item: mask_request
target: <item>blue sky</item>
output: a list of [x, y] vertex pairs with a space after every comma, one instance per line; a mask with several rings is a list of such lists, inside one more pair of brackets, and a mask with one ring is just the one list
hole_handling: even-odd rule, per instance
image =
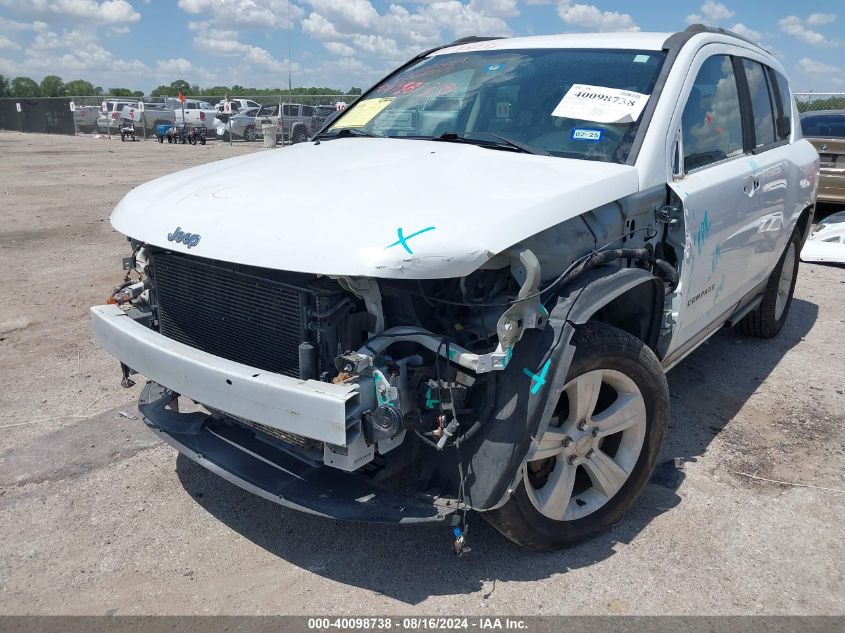
[[29, 76], [39, 81], [45, 74], [57, 74], [66, 81], [81, 78], [106, 88], [119, 87], [145, 90], [181, 78], [205, 87], [236, 84], [258, 87], [287, 86], [289, 50], [293, 84], [330, 86], [345, 89], [351, 86], [365, 87], [418, 51], [466, 35], [523, 35], [586, 31], [677, 31], [694, 21], [733, 29], [764, 44], [784, 62], [796, 90], [845, 91], [845, 3], [840, 1], [734, 0], [649, 0], [638, 2], [615, 0], [420, 0], [0, 0], [0, 74]]

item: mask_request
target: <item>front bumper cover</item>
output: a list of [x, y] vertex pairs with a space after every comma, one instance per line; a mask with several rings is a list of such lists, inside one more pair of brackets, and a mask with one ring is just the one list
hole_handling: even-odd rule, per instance
[[239, 487], [278, 504], [311, 514], [339, 520], [403, 524], [432, 522], [450, 524], [456, 521], [457, 501], [426, 495], [404, 496], [370, 481], [364, 476], [305, 461], [269, 441], [260, 439], [261, 433], [245, 427], [231, 419], [219, 419], [202, 412], [182, 413], [167, 407], [175, 395], [172, 391], [150, 381], [142, 391], [138, 407], [146, 424], [165, 441], [187, 457]]

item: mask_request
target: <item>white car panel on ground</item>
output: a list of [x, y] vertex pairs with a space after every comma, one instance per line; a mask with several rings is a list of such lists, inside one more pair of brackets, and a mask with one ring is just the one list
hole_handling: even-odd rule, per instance
[[801, 258], [804, 262], [845, 264], [845, 211], [841, 211], [827, 217], [815, 227], [801, 251]]

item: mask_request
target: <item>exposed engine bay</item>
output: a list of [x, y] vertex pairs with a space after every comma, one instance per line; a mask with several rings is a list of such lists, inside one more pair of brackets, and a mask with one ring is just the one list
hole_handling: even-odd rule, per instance
[[[415, 488], [459, 497], [463, 482], [455, 453], [482, 434], [494, 408], [503, 375], [526, 332], [544, 330], [557, 293], [570, 281], [592, 268], [604, 265], [642, 268], [665, 280], [668, 292], [677, 282], [674, 267], [655, 257], [654, 223], [639, 227], [625, 218], [616, 205], [574, 218], [489, 260], [487, 264], [467, 277], [432, 280], [380, 280], [369, 278], [319, 276], [271, 270], [199, 258], [130, 240], [134, 254], [122, 262], [128, 276], [109, 301], [121, 305], [133, 319], [174, 340], [248, 366], [304, 380], [355, 386], [359, 395], [351, 413], [344, 444], [334, 444], [234, 416], [225, 411], [208, 408], [213, 416], [230, 419], [254, 431], [255, 436], [307, 461], [382, 479], [411, 470]], [[132, 369], [124, 366], [124, 381]]]

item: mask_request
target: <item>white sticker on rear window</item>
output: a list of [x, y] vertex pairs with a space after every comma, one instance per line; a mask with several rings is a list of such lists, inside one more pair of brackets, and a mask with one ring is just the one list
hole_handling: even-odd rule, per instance
[[641, 93], [613, 88], [580, 84], [574, 84], [565, 95], [553, 111], [552, 116], [604, 123], [631, 123], [636, 121], [644, 108], [649, 96]]
[[639, 54], [634, 57], [634, 63], [644, 63], [648, 62], [649, 58], [650, 58], [649, 55]]

